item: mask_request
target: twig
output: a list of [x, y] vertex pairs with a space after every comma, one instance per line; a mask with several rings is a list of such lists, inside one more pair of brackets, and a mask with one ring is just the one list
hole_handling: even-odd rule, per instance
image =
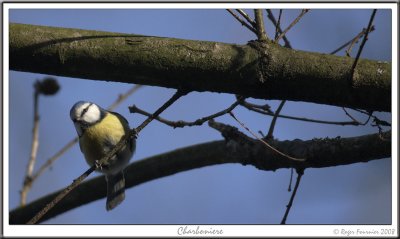
[[288, 188], [288, 192], [292, 191], [291, 190], [292, 181], [293, 175], [293, 168], [291, 168], [290, 173], [290, 179]]
[[[278, 115], [278, 117], [283, 118], [294, 120], [303, 121], [308, 122], [325, 124], [340, 125], [344, 126], [347, 125], [359, 125], [359, 123], [358, 122], [350, 121], [337, 122], [335, 121], [327, 121], [312, 119], [307, 118], [299, 117], [284, 115]], [[250, 110], [258, 113], [266, 115], [272, 116], [276, 115], [272, 112], [266, 111], [262, 109], [257, 108], [252, 106], [253, 104], [244, 101], [240, 103], [241, 105]]]
[[263, 15], [263, 11], [260, 9], [255, 9], [254, 12], [255, 16], [256, 30], [258, 32], [256, 32], [258, 39], [258, 40], [263, 41], [267, 40], [268, 38], [266, 34], [265, 29]]
[[40, 93], [39, 84], [40, 86], [40, 81], [36, 81], [35, 85], [34, 86], [35, 89], [34, 94], [34, 115], [32, 143], [30, 158], [28, 162], [26, 174], [21, 192], [21, 201], [20, 203], [22, 207], [26, 204], [27, 194], [32, 185], [32, 176], [34, 167], [36, 160], [39, 143], [39, 123], [38, 102]]
[[[355, 37], [358, 37], [354, 39], [351, 43], [346, 51], [346, 55], [349, 57], [350, 57], [350, 53], [354, 45], [358, 42], [359, 38], [360, 38], [365, 34], [366, 34], [367, 29], [364, 28], [362, 32], [358, 35]], [[374, 31], [374, 27], [372, 24], [372, 26], [369, 32], [370, 32]]]
[[[329, 54], [335, 54], [346, 47], [346, 46], [350, 45], [348, 49], [347, 51], [346, 49], [346, 53], [349, 57], [349, 52], [350, 52], [353, 45], [357, 42], [358, 42], [359, 38], [360, 38], [366, 33], [366, 29], [364, 28], [361, 32], [357, 34], [354, 38], [345, 43], [338, 48]], [[374, 26], [371, 27], [371, 32], [375, 30]]]
[[139, 133], [143, 128], [147, 126], [147, 124], [157, 117], [167, 108], [171, 105], [182, 96], [186, 95], [188, 92], [181, 90], [177, 90], [177, 92], [165, 103], [154, 113], [139, 126], [136, 129], [136, 133]]
[[[36, 180], [40, 175], [44, 173], [45, 170], [49, 167], [60, 157], [71, 148], [78, 142], [78, 137], [75, 137], [75, 138], [71, 140], [62, 148], [45, 162], [32, 177], [32, 182]], [[126, 99], [131, 95], [137, 91], [143, 85], [135, 85], [126, 92], [124, 94], [120, 94], [113, 104], [108, 107], [107, 110], [111, 110], [110, 111], [114, 109]]]
[[369, 121], [372, 115], [373, 114], [369, 114], [368, 116], [368, 119], [363, 123], [362, 123], [356, 119], [349, 113], [348, 112], [343, 106], [342, 108], [343, 110], [347, 116], [359, 125], [366, 125]]
[[137, 85], [134, 86], [126, 92], [124, 94], [120, 94], [114, 103], [107, 108], [107, 110], [111, 111], [113, 110], [126, 99], [131, 95], [137, 91], [138, 89], [142, 87], [142, 85], [135, 84]]
[[[277, 22], [271, 10], [270, 9], [266, 9], [267, 13], [268, 13], [267, 16], [274, 25], [278, 29], [279, 33], [282, 33], [283, 32], [280, 26]], [[284, 34], [283, 39], [285, 43], [285, 45], [284, 46], [288, 48], [292, 48], [292, 47], [286, 36]], [[276, 41], [276, 37], [275, 36], [275, 41], [277, 42], [279, 41]]]
[[[377, 117], [373, 115], [373, 112], [365, 112], [365, 111], [354, 108], [350, 108], [353, 110], [361, 113], [373, 118], [373, 122], [374, 122], [382, 126], [390, 127], [392, 125], [389, 122], [382, 120]], [[366, 122], [370, 121], [369, 120], [369, 117], [368, 120]]]
[[[239, 105], [239, 99], [232, 104], [232, 105], [227, 108], [223, 110], [208, 116], [206, 116], [191, 122], [186, 122], [181, 120], [177, 121], [171, 121], [158, 116], [155, 119], [162, 123], [175, 128], [182, 128], [188, 126], [193, 126], [197, 125], [197, 126], [201, 125], [211, 119], [213, 119], [223, 115], [231, 111], [238, 105]], [[145, 111], [138, 108], [137, 106], [133, 105], [134, 106], [129, 107], [130, 113], [138, 113], [146, 116], [150, 116], [151, 114]]]
[[246, 27], [251, 31], [256, 34], [257, 34], [257, 32], [254, 28], [244, 21], [231, 10], [230, 9], [226, 9], [230, 14], [244, 26]]
[[269, 148], [275, 152], [286, 158], [296, 161], [305, 161], [305, 159], [303, 159], [295, 158], [281, 152], [275, 148], [270, 145], [262, 139], [259, 137], [254, 133], [240, 121], [238, 120], [232, 112], [229, 112], [230, 116], [234, 119], [245, 129], [257, 139], [260, 141]]
[[281, 9], [280, 8], [279, 13], [278, 20], [275, 26], [275, 37], [274, 39], [275, 43], [278, 43], [277, 38], [278, 40], [278, 35], [280, 32], [280, 26], [281, 18], [283, 10]]
[[253, 27], [254, 28], [256, 27], [256, 23], [249, 17], [247, 13], [240, 9], [235, 9], [238, 13], [242, 15]]
[[[272, 112], [270, 105], [266, 104], [262, 105], [255, 104], [245, 101], [245, 100], [243, 97], [241, 101], [240, 100], [240, 105], [241, 105], [247, 108], [249, 107], [250, 108], [254, 108], [262, 110], [263, 112], [267, 112], [273, 114], [273, 110]], [[239, 96], [237, 94], [236, 98], [239, 100]]]
[[296, 23], [310, 10], [308, 9], [303, 9], [302, 11], [296, 19], [281, 33], [278, 37], [276, 41], [276, 42], [280, 42], [279, 41]]
[[72, 184], [71, 184], [59, 194], [49, 203], [38, 213], [29, 221], [28, 220], [27, 224], [34, 224], [38, 221], [52, 208], [60, 201], [71, 191], [77, 186], [88, 176], [95, 170], [95, 166], [93, 166], [90, 168], [80, 176], [76, 179], [74, 180]]
[[287, 100], [282, 100], [275, 113], [271, 122], [270, 127], [268, 133], [266, 137], [266, 139], [272, 139], [273, 137], [273, 132], [275, 127], [276, 121], [286, 101]]
[[48, 159], [38, 170], [32, 177], [32, 183], [42, 174], [43, 174], [46, 169], [52, 165], [52, 163], [60, 157], [73, 146], [78, 142], [78, 137], [77, 137], [70, 141], [53, 156]]
[[302, 177], [304, 173], [304, 170], [302, 169], [297, 169], [296, 171], [298, 175], [295, 186], [294, 190], [291, 196], [290, 200], [288, 204], [283, 218], [281, 222], [281, 224], [286, 224], [286, 220], [290, 210], [293, 203], [293, 201], [300, 183]]
[[34, 120], [33, 133], [32, 146], [30, 158], [28, 163], [26, 175], [24, 180], [23, 187], [21, 191], [21, 206], [25, 206], [26, 202], [27, 195], [32, 186], [33, 180], [33, 170], [35, 165], [39, 143], [39, 112], [38, 114], [39, 103], [38, 103], [40, 95], [49, 96], [56, 94], [59, 91], [60, 87], [56, 79], [51, 77], [46, 77], [42, 80], [37, 80], [34, 85]]
[[366, 42], [368, 38], [369, 32], [371, 32], [371, 29], [372, 25], [377, 9], [374, 9], [371, 15], [366, 32], [364, 36], [363, 41], [362, 41], [358, 51], [354, 62], [351, 69], [351, 77], [349, 78], [350, 80], [350, 85], [352, 85], [354, 75], [356, 67], [362, 51]]
[[99, 160], [84, 173], [76, 179], [65, 189], [59, 194], [38, 213], [26, 224], [35, 224], [39, 220], [52, 208], [60, 201], [71, 191], [77, 186], [88, 176], [97, 168], [99, 168], [103, 165], [107, 163], [116, 153], [122, 149], [129, 139], [136, 137], [139, 132], [145, 127], [156, 117], [160, 114], [182, 96], [188, 93], [187, 91], [179, 90], [166, 102], [153, 114], [144, 121], [141, 125], [136, 128], [130, 130], [130, 132], [122, 137], [118, 144], [113, 147], [113, 149], [108, 152], [106, 156]]

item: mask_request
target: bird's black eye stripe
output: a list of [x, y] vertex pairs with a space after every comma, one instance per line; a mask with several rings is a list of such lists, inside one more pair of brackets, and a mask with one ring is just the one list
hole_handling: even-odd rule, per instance
[[81, 113], [80, 118], [84, 116], [83, 115], [87, 112], [89, 108], [93, 103], [91, 103], [84, 109], [83, 110]]

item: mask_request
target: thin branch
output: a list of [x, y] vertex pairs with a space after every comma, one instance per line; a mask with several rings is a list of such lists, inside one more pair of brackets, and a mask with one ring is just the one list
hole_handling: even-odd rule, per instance
[[281, 222], [281, 224], [286, 224], [286, 220], [290, 210], [293, 203], [294, 198], [297, 192], [297, 190], [299, 186], [301, 179], [304, 173], [304, 170], [302, 169], [297, 169], [296, 171], [298, 175], [295, 186], [294, 190], [291, 196], [290, 200], [288, 204], [283, 218]]
[[84, 173], [76, 179], [55, 198], [49, 203], [26, 224], [34, 224], [37, 222], [51, 209], [88, 176], [97, 168], [101, 168], [103, 164], [104, 165], [119, 151], [125, 146], [129, 139], [137, 136], [138, 133], [144, 128], [156, 117], [160, 114], [182, 96], [189, 93], [183, 90], [176, 90], [178, 91], [153, 114], [149, 117], [140, 125], [136, 128], [130, 130], [128, 134], [124, 135], [118, 143], [104, 157], [100, 159]]
[[[344, 121], [340, 122], [336, 121], [328, 121], [312, 119], [302, 117], [298, 117], [285, 115], [278, 115], [278, 117], [283, 118], [294, 120], [309, 122], [314, 123], [328, 124], [337, 125], [343, 125], [341, 126], [350, 125], [355, 125], [355, 126], [359, 125], [359, 123], [354, 121]], [[252, 107], [253, 104], [244, 101], [240, 103], [241, 105], [250, 110], [258, 113], [266, 115], [272, 116], [276, 115], [272, 112], [266, 111], [265, 110], [254, 107]]]
[[363, 41], [362, 41], [358, 51], [354, 62], [351, 69], [351, 79], [350, 77], [351, 82], [350, 83], [352, 84], [353, 79], [356, 67], [362, 51], [366, 42], [367, 41], [369, 32], [371, 32], [372, 25], [377, 9], [374, 9], [371, 15], [366, 32], [364, 36]]
[[274, 39], [276, 40], [274, 40], [277, 44], [278, 42], [278, 35], [280, 32], [280, 26], [281, 18], [283, 10], [281, 9], [280, 8], [279, 13], [278, 20], [275, 27], [275, 37]]
[[53, 156], [48, 159], [38, 170], [32, 177], [32, 182], [34, 182], [39, 176], [43, 174], [46, 169], [51, 166], [54, 161], [55, 161], [71, 148], [78, 142], [78, 136], [70, 141]]
[[[346, 47], [346, 46], [350, 45], [348, 49], [346, 51], [346, 55], [350, 56], [349, 55], [349, 51], [350, 52], [353, 45], [358, 42], [359, 39], [365, 34], [367, 29], [363, 28], [363, 30], [359, 33], [352, 39], [345, 43], [335, 50], [330, 53], [331, 55], [335, 54]], [[375, 30], [374, 26], [371, 27], [371, 32]]]
[[[266, 104], [261, 105], [255, 104], [245, 101], [244, 97], [240, 102], [241, 105], [247, 108], [254, 108], [264, 111], [262, 112], [267, 112], [273, 114], [273, 110], [272, 112], [270, 105]], [[240, 96], [236, 95], [236, 98], [239, 99], [239, 97]]]
[[[346, 51], [346, 54], [349, 58], [350, 56], [350, 54], [353, 47], [359, 40], [359, 38], [360, 38], [365, 34], [366, 34], [367, 29], [364, 28], [362, 32], [362, 33], [359, 34], [358, 38], [355, 38], [351, 43]], [[369, 32], [369, 33], [375, 30], [373, 24]]]
[[273, 138], [273, 132], [275, 127], [276, 121], [286, 101], [287, 100], [282, 100], [275, 113], [271, 122], [270, 127], [268, 133], [266, 137], [266, 139], [270, 139]]
[[111, 111], [113, 110], [120, 104], [125, 100], [131, 95], [134, 93], [144, 85], [142, 85], [136, 84], [126, 92], [124, 94], [120, 94], [113, 104], [108, 107], [107, 110]]
[[255, 16], [256, 30], [258, 32], [256, 32], [258, 39], [258, 40], [263, 41], [267, 40], [268, 38], [265, 31], [264, 20], [263, 15], [263, 11], [260, 9], [255, 9], [254, 12]]
[[27, 196], [28, 192], [30, 189], [32, 185], [32, 176], [37, 155], [37, 153], [39, 145], [39, 122], [40, 120], [38, 110], [38, 104], [40, 92], [39, 86], [41, 81], [37, 80], [34, 86], [35, 90], [34, 91], [34, 112], [33, 127], [33, 131], [31, 151], [30, 158], [28, 162], [26, 173], [24, 181], [22, 190], [21, 191], [21, 198], [20, 205], [23, 206], [26, 204]]
[[372, 115], [373, 114], [369, 114], [367, 120], [363, 123], [354, 118], [343, 106], [342, 108], [343, 110], [348, 117], [353, 120], [353, 121], [358, 123], [358, 125], [366, 125], [369, 121]]
[[59, 194], [49, 203], [40, 211], [30, 220], [26, 223], [29, 224], [35, 224], [51, 209], [59, 202], [70, 192], [75, 188], [88, 176], [95, 170], [95, 166], [93, 166], [89, 168], [89, 169], [76, 179], [66, 188]]
[[155, 112], [150, 116], [140, 125], [135, 129], [136, 133], [138, 133], [145, 127], [154, 119], [157, 117], [166, 109], [182, 96], [187, 95], [185, 94], [189, 93], [183, 90], [177, 90], [175, 94], [166, 102]]
[[[46, 161], [38, 170], [32, 177], [32, 182], [34, 182], [39, 176], [43, 174], [45, 170], [49, 167], [59, 158], [73, 146], [78, 142], [78, 137], [75, 137], [75, 138], [71, 140], [62, 148]], [[143, 85], [135, 85], [126, 92], [124, 94], [120, 94], [116, 100], [106, 109], [110, 111], [114, 109], [126, 99], [131, 95], [137, 91]]]
[[[208, 116], [206, 116], [191, 122], [181, 121], [183, 120], [175, 121], [171, 121], [163, 118], [159, 116], [155, 118], [158, 121], [174, 128], [182, 128], [188, 126], [199, 126], [208, 121], [211, 119], [213, 119], [223, 115], [232, 111], [240, 102], [241, 101], [237, 100], [232, 105], [227, 108], [223, 110]], [[151, 114], [141, 109], [134, 105], [130, 107], [129, 106], [130, 113], [138, 113], [149, 117]]]
[[257, 34], [257, 32], [254, 28], [244, 21], [231, 10], [230, 9], [226, 9], [230, 14], [244, 26], [248, 28], [251, 31], [256, 34]]
[[254, 29], [256, 26], [256, 24], [254, 20], [249, 17], [247, 13], [240, 9], [235, 9], [238, 13], [242, 15], [253, 27]]
[[291, 159], [289, 160], [300, 161], [306, 161], [306, 159], [301, 159], [292, 157], [286, 154], [285, 154], [273, 147], [265, 141], [258, 136], [253, 132], [246, 126], [240, 121], [238, 120], [232, 112], [229, 112], [229, 113], [233, 119], [234, 119], [245, 129], [257, 139], [269, 148], [275, 152], [286, 158]]
[[290, 179], [288, 188], [288, 192], [292, 191], [291, 190], [292, 181], [293, 177], [293, 168], [291, 168], [290, 171]]
[[[267, 13], [268, 13], [267, 16], [277, 29], [280, 32], [278, 33], [282, 33], [283, 32], [280, 26], [277, 22], [271, 10], [270, 9], [266, 9]], [[283, 39], [285, 43], [285, 45], [284, 46], [288, 48], [292, 48], [292, 47], [289, 41], [285, 35], [284, 34]], [[279, 41], [276, 41], [277, 38], [275, 37], [275, 41], [277, 42]]]
[[280, 38], [281, 40], [283, 36], [285, 36], [288, 31], [303, 17], [309, 10], [310, 9], [303, 9], [302, 11], [296, 19], [281, 33], [278, 37], [276, 41], [279, 42]]

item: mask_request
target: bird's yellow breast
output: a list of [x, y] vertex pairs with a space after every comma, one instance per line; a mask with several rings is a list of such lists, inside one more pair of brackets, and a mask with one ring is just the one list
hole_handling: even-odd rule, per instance
[[121, 121], [115, 114], [107, 113], [106, 115], [100, 122], [93, 125], [86, 129], [83, 134], [79, 141], [81, 149], [83, 153], [88, 164], [92, 166], [96, 160], [100, 160], [103, 156], [104, 157], [108, 150], [110, 150], [110, 146], [116, 145], [125, 134], [127, 129], [123, 126]]

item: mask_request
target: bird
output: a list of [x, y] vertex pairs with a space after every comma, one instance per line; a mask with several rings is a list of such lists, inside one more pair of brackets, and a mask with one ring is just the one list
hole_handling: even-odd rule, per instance
[[[102, 158], [119, 142], [124, 135], [129, 134], [130, 130], [129, 123], [123, 116], [118, 113], [109, 111], [102, 108], [96, 104], [88, 101], [79, 101], [72, 106], [70, 112], [70, 116], [79, 137], [79, 143], [80, 149], [84, 156], [86, 161], [89, 166], [97, 165]], [[125, 185], [124, 170], [135, 152], [136, 146], [136, 141], [132, 136], [123, 147], [106, 163], [100, 167], [96, 167], [96, 171], [104, 174], [107, 184], [107, 191], [106, 210], [110, 211], [120, 204], [125, 198]]]

